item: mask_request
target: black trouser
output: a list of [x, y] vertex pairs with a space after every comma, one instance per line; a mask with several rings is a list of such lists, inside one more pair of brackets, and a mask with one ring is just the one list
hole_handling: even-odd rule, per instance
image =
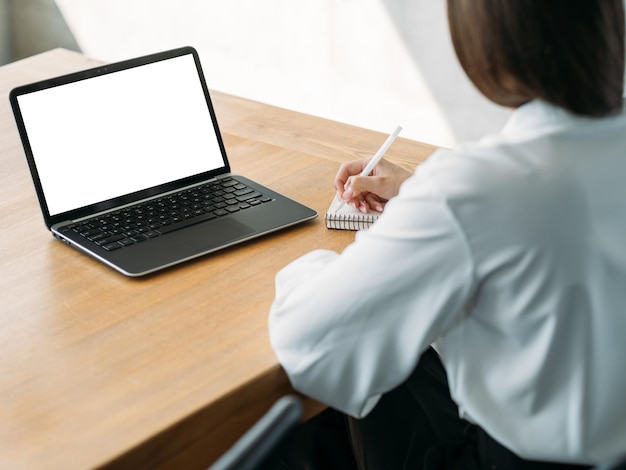
[[422, 356], [416, 369], [407, 381], [382, 397], [370, 414], [362, 419], [355, 419], [330, 408], [300, 426], [273, 455], [266, 468], [281, 469], [383, 469], [387, 470], [400, 469], [430, 470], [445, 469], [561, 470], [591, 468], [583, 466], [528, 461], [521, 459], [487, 435], [482, 429], [459, 418], [457, 406], [451, 399], [444, 367], [435, 351], [429, 348]]

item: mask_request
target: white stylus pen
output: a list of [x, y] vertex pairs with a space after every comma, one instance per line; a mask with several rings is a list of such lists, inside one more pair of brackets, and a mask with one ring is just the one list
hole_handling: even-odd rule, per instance
[[[402, 129], [402, 126], [397, 126], [393, 133], [389, 136], [376, 153], [370, 160], [366, 166], [358, 176], [368, 176], [385, 154], [386, 152], [393, 143], [399, 134]], [[348, 189], [349, 185], [348, 180], [344, 187], [344, 191]]]
[[402, 129], [402, 126], [397, 126], [393, 133], [389, 136], [377, 152], [371, 159], [366, 166], [362, 171], [359, 176], [368, 176], [382, 158], [386, 152], [395, 140], [399, 134]]

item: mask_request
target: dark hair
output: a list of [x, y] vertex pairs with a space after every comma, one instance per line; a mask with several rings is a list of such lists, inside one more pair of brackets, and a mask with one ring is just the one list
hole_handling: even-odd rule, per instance
[[489, 99], [503, 106], [517, 107], [534, 99], [540, 99], [579, 115], [598, 117], [613, 114], [621, 110], [624, 82], [624, 0], [447, 0], [448, 18], [452, 41], [458, 58], [467, 75], [477, 88]]

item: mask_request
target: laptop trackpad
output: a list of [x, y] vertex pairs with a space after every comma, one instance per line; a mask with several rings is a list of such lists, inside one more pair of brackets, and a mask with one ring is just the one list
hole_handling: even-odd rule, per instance
[[195, 248], [202, 251], [224, 245], [228, 245], [232, 242], [237, 241], [255, 232], [251, 227], [231, 219], [224, 219], [198, 224], [197, 226], [186, 229], [194, 234], [190, 244]]

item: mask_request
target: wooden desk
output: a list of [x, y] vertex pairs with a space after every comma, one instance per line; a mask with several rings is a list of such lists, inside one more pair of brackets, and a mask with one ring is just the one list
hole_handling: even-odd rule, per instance
[[[0, 68], [0, 90], [4, 98], [0, 105], [0, 223], [2, 228], [0, 260], [0, 468], [22, 469], [115, 467], [126, 468], [202, 468], [209, 464], [281, 395], [293, 392], [269, 345], [266, 318], [273, 297], [275, 272], [291, 260], [315, 248], [342, 250], [353, 238], [353, 233], [326, 230], [322, 217], [333, 195], [332, 180], [340, 161], [370, 155], [386, 137], [382, 134], [215, 92], [212, 96], [233, 168], [319, 211], [316, 221], [189, 263], [145, 279], [129, 279], [59, 242], [47, 232], [41, 216], [7, 97], [10, 89], [18, 85], [94, 66], [99, 62], [59, 48]], [[412, 168], [435, 148], [399, 138], [388, 153], [394, 160]], [[307, 400], [310, 414], [319, 405]]]

